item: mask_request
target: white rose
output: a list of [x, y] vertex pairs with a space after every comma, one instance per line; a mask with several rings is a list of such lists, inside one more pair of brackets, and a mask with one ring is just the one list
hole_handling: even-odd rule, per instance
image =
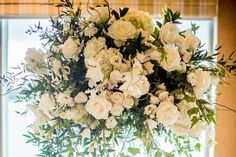
[[196, 72], [188, 74], [187, 78], [188, 82], [190, 82], [193, 87], [194, 85], [194, 92], [197, 98], [199, 99], [203, 96], [204, 92], [206, 92], [209, 88], [212, 83], [211, 80], [211, 73], [208, 71], [203, 71], [203, 69], [201, 68], [198, 69], [194, 71]]
[[188, 52], [184, 53], [184, 54], [182, 58], [185, 63], [189, 63], [190, 60], [192, 56], [192, 53], [191, 52]]
[[91, 137], [91, 132], [89, 128], [84, 129], [81, 133], [81, 135], [82, 137], [90, 139]]
[[89, 26], [85, 28], [84, 31], [83, 31], [85, 36], [91, 37], [95, 35], [97, 31], [95, 27], [91, 26], [93, 27], [89, 27]]
[[158, 121], [159, 122], [163, 124], [165, 126], [169, 126], [173, 124], [178, 120], [179, 116], [179, 112], [176, 106], [169, 102], [161, 102], [156, 111], [156, 117]]
[[101, 24], [106, 22], [107, 20], [108, 22], [109, 16], [109, 12], [110, 12], [108, 7], [95, 7], [97, 8], [93, 8], [95, 9], [91, 11], [91, 17], [89, 17], [89, 21], [95, 22], [97, 24]]
[[73, 107], [74, 105], [74, 101], [72, 97], [67, 93], [60, 93], [56, 96], [56, 100], [59, 104], [69, 106], [69, 107]]
[[181, 49], [186, 49], [185, 44], [185, 38], [183, 36], [179, 35], [178, 34], [175, 40], [175, 45], [179, 47]]
[[168, 44], [164, 46], [164, 50], [166, 53], [166, 58], [163, 59], [160, 63], [160, 64], [163, 68], [164, 69], [169, 72], [173, 71], [177, 69], [178, 69], [179, 65], [180, 65], [180, 61], [181, 59], [179, 53], [172, 45]]
[[157, 124], [158, 124], [155, 120], [149, 119], [145, 121], [144, 120], [144, 124], [146, 124], [149, 128], [151, 130], [155, 128], [156, 128]]
[[149, 115], [152, 113], [154, 113], [155, 110], [156, 112], [157, 106], [153, 104], [149, 104], [151, 105], [146, 106], [144, 110], [144, 114]]
[[152, 95], [150, 98], [150, 103], [153, 104], [158, 104], [160, 101], [161, 100], [157, 97]]
[[162, 92], [158, 95], [160, 100], [160, 101], [164, 101], [168, 99], [169, 93], [170, 92], [164, 91]]
[[110, 97], [111, 101], [115, 104], [122, 104], [123, 102], [124, 97], [123, 93], [119, 92], [114, 92]]
[[170, 44], [174, 43], [179, 34], [179, 30], [176, 24], [174, 24], [169, 22], [165, 24], [161, 27], [160, 32], [160, 37], [163, 44], [167, 44], [172, 43]]
[[191, 33], [185, 33], [187, 34], [185, 38], [185, 44], [186, 48], [190, 50], [192, 52], [196, 51], [197, 50], [200, 43], [200, 40], [195, 36]]
[[116, 40], [122, 41], [126, 41], [127, 39], [134, 38], [135, 32], [136, 32], [136, 28], [128, 21], [118, 20], [119, 21], [115, 21], [108, 29], [108, 35], [112, 38]]
[[98, 124], [99, 126], [99, 122], [100, 121], [97, 120], [93, 121], [90, 125], [90, 129], [92, 129], [92, 130], [97, 128]]
[[154, 72], [153, 68], [154, 66], [155, 65], [150, 62], [146, 62], [145, 64], [144, 62], [144, 68], [147, 70], [148, 74], [152, 74]]
[[78, 60], [78, 56], [80, 52], [80, 47], [79, 49], [80, 44], [79, 40], [75, 40], [70, 37], [65, 41], [62, 51], [62, 52], [65, 58], [69, 59], [73, 59]]
[[47, 116], [51, 117], [51, 113], [52, 114], [54, 109], [56, 109], [56, 105], [55, 98], [51, 95], [48, 93], [43, 93], [45, 94], [41, 95], [39, 102], [39, 106], [38, 104], [39, 109], [43, 111]]
[[87, 102], [88, 98], [86, 94], [83, 92], [79, 92], [74, 98], [74, 100], [75, 102], [81, 104], [79, 103], [83, 103]]
[[122, 113], [124, 109], [123, 105], [119, 104], [115, 104], [115, 106], [114, 104], [111, 110], [111, 114], [115, 116], [119, 116], [123, 114]]
[[107, 119], [108, 117], [108, 115], [111, 109], [112, 105], [107, 99], [102, 96], [101, 96], [98, 95], [93, 97], [88, 100], [85, 106], [85, 108], [87, 111], [89, 113], [95, 117], [95, 118], [99, 120], [100, 119]]
[[128, 96], [124, 98], [123, 106], [128, 109], [132, 108], [134, 105], [134, 99], [130, 96]]
[[114, 116], [112, 116], [107, 119], [105, 124], [108, 129], [114, 128], [117, 124], [117, 122]]
[[143, 95], [147, 94], [149, 90], [150, 85], [148, 80], [145, 76], [141, 75], [138, 75], [131, 72], [128, 72], [124, 78], [125, 83], [120, 86], [119, 90], [123, 91], [125, 95], [129, 95], [134, 97], [137, 98], [141, 97]]

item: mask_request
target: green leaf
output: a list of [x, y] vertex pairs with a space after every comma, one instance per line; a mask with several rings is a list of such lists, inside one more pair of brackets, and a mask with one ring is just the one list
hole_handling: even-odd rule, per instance
[[191, 119], [192, 125], [191, 123], [191, 128], [197, 123], [199, 122], [197, 121], [201, 120], [197, 117], [195, 116]]
[[129, 9], [130, 8], [124, 8], [121, 10], [120, 8], [120, 17], [122, 17], [126, 15]]
[[193, 114], [197, 114], [199, 112], [199, 108], [195, 107], [193, 108], [192, 108], [186, 112], [189, 114], [187, 115], [192, 116]]
[[202, 144], [198, 143], [195, 145], [195, 149], [198, 151], [200, 151], [201, 147], [201, 145]]
[[136, 155], [140, 153], [140, 149], [139, 148], [129, 147], [128, 150], [132, 155]]

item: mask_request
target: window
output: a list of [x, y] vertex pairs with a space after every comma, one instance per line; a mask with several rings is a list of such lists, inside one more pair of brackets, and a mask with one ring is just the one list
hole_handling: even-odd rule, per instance
[[[27, 130], [27, 126], [34, 120], [33, 116], [29, 114], [26, 117], [18, 115], [15, 111], [23, 111], [25, 108], [25, 104], [21, 103], [14, 103], [14, 94], [3, 97], [2, 108], [2, 117], [3, 125], [2, 129], [3, 135], [3, 157], [30, 157], [34, 156], [37, 152], [37, 147], [25, 143], [26, 139], [22, 136]], [[26, 50], [31, 47], [35, 47], [37, 49], [42, 48], [41, 43], [36, 33], [30, 36], [24, 32], [28, 29], [28, 26], [32, 26], [40, 20], [43, 26], [48, 24], [48, 19], [6, 19], [1, 21], [2, 33], [2, 39], [0, 45], [2, 45], [2, 50], [3, 58], [2, 67], [3, 73], [7, 71], [13, 71], [10, 67], [14, 67], [23, 62]], [[191, 27], [191, 21], [195, 23], [201, 27], [197, 35], [203, 43], [206, 43], [205, 47], [209, 48], [210, 50], [213, 49], [213, 42], [214, 36], [213, 27], [214, 22], [211, 20], [182, 20], [183, 24], [179, 26], [183, 29]], [[205, 134], [201, 139], [203, 148], [201, 153], [199, 153], [195, 156], [203, 157], [204, 156], [209, 157], [209, 151], [205, 145]]]

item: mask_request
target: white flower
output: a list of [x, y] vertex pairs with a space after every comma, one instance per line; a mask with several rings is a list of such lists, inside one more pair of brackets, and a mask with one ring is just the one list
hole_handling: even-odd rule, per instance
[[181, 58], [180, 57], [179, 52], [170, 44], [168, 44], [164, 46], [164, 50], [166, 54], [164, 55], [166, 55], [164, 59], [163, 57], [163, 60], [161, 60], [160, 64], [163, 68], [164, 69], [169, 72], [176, 70], [179, 68]]
[[146, 62], [145, 64], [144, 62], [144, 68], [147, 70], [148, 74], [152, 74], [154, 72], [153, 68], [154, 66], [155, 65], [150, 62]]
[[153, 104], [149, 104], [151, 105], [146, 106], [144, 110], [144, 114], [149, 115], [150, 115], [150, 114], [155, 112], [157, 108], [157, 106]]
[[118, 55], [114, 55], [110, 58], [110, 62], [113, 66], [118, 67], [122, 64], [122, 57]]
[[87, 120], [88, 113], [85, 109], [84, 105], [78, 104], [75, 105], [75, 106], [69, 109], [68, 109], [64, 112], [60, 113], [60, 115], [59, 116], [64, 119], [71, 120], [72, 120], [76, 123], [79, 124], [84, 124]]
[[179, 112], [176, 106], [170, 102], [166, 101], [167, 102], [161, 102], [156, 111], [156, 117], [159, 123], [161, 123], [165, 126], [169, 126], [173, 124], [178, 120], [179, 116]]
[[190, 82], [193, 87], [194, 85], [194, 92], [197, 98], [199, 99], [203, 96], [204, 92], [206, 92], [209, 88], [212, 82], [211, 81], [211, 73], [208, 71], [203, 71], [203, 69], [201, 68], [197, 69], [196, 69], [194, 73], [192, 73], [188, 74], [187, 78], [188, 82]]
[[111, 101], [115, 104], [122, 104], [123, 102], [124, 97], [123, 93], [119, 92], [114, 92], [110, 97]]
[[110, 75], [110, 81], [115, 84], [116, 84], [122, 80], [123, 76], [121, 72], [117, 70], [115, 70], [111, 72]]
[[184, 53], [184, 54], [182, 58], [185, 63], [188, 63], [190, 60], [192, 56], [192, 53], [191, 52], [188, 52]]
[[65, 58], [67, 59], [71, 59], [78, 60], [78, 56], [80, 52], [80, 44], [79, 40], [75, 40], [70, 37], [65, 41], [62, 51], [62, 52]]
[[93, 121], [90, 125], [90, 129], [92, 129], [92, 130], [97, 128], [98, 124], [99, 126], [99, 122], [100, 121], [97, 120]]
[[43, 111], [47, 116], [51, 117], [52, 114], [54, 109], [56, 109], [56, 105], [54, 97], [48, 93], [43, 93], [45, 94], [42, 94], [39, 101], [39, 106], [38, 104], [39, 109]]
[[121, 104], [116, 104], [112, 106], [111, 113], [113, 116], [118, 116], [122, 115], [122, 113], [124, 109], [123, 105]]
[[170, 44], [174, 43], [176, 39], [179, 35], [179, 30], [176, 24], [174, 24], [169, 22], [165, 24], [161, 27], [160, 32], [160, 37], [163, 44], [167, 44], [171, 43]]
[[180, 62], [180, 65], [178, 69], [177, 68], [178, 72], [182, 73], [185, 73], [186, 71], [186, 64], [184, 62]]
[[187, 102], [186, 100], [182, 100], [178, 105], [177, 103], [178, 108], [180, 111], [180, 115], [176, 123], [171, 126], [171, 129], [175, 134], [180, 135], [188, 135], [194, 137], [196, 137], [200, 135], [201, 133], [205, 128], [205, 122], [200, 121], [191, 128], [192, 123], [190, 118], [187, 112], [188, 112], [188, 110], [194, 107], [196, 107], [196, 104], [192, 102]]
[[105, 124], [108, 129], [114, 128], [117, 124], [117, 122], [114, 116], [112, 116], [107, 119]]
[[102, 71], [101, 67], [98, 61], [94, 58], [95, 59], [87, 59], [86, 61], [86, 65], [87, 69], [86, 78], [90, 79], [89, 80], [89, 86], [91, 87], [96, 86], [96, 83], [102, 81], [104, 77], [104, 75]]
[[67, 93], [58, 93], [60, 94], [56, 95], [56, 101], [60, 104], [64, 106], [74, 107], [72, 106], [74, 106], [74, 101], [72, 97]]
[[197, 50], [200, 43], [200, 40], [195, 36], [191, 33], [191, 30], [188, 30], [185, 34], [186, 38], [185, 36], [185, 44], [186, 48], [190, 50], [192, 52], [193, 52]]
[[164, 91], [162, 92], [158, 95], [160, 100], [160, 101], [164, 101], [168, 99], [169, 93], [170, 92]]
[[85, 28], [83, 32], [84, 32], [84, 35], [90, 37], [94, 36], [97, 31], [95, 27], [94, 26], [90, 27], [89, 26]]
[[127, 39], [134, 38], [135, 32], [136, 32], [136, 28], [132, 25], [132, 23], [128, 21], [118, 20], [119, 21], [115, 21], [108, 29], [108, 35], [112, 38], [119, 41], [126, 41]]
[[25, 59], [26, 65], [26, 70], [30, 72], [38, 73], [39, 75], [44, 74], [48, 73], [47, 72], [47, 67], [45, 62], [46, 56], [47, 55], [40, 50], [37, 50], [34, 48], [30, 49], [28, 49], [26, 53]]
[[155, 120], [149, 119], [145, 121], [144, 122], [145, 125], [146, 123], [150, 130], [151, 130], [155, 128], [156, 128], [157, 124], [158, 124]]
[[101, 51], [101, 50], [106, 48], [106, 43], [104, 42], [106, 42], [105, 38], [101, 37], [95, 38], [97, 37], [93, 37], [92, 39], [88, 41], [86, 46], [84, 50], [84, 54], [85, 58], [89, 58], [94, 57], [98, 54], [97, 53]]
[[143, 95], [147, 94], [149, 90], [150, 85], [148, 80], [145, 76], [137, 74], [136, 72], [128, 72], [124, 78], [124, 82], [125, 81], [120, 87], [119, 90], [123, 91], [125, 95], [129, 95], [134, 97], [137, 98], [141, 97]]
[[96, 95], [96, 96], [90, 98], [87, 102], [85, 106], [86, 109], [88, 113], [89, 113], [95, 117], [93, 118], [99, 119], [97, 120], [102, 119], [107, 119], [108, 117], [108, 115], [111, 109], [112, 105], [106, 98], [100, 95]]
[[134, 105], [134, 99], [130, 96], [126, 96], [128, 97], [125, 97], [123, 102], [123, 106], [128, 109], [132, 108]]
[[160, 101], [161, 100], [157, 97], [152, 95], [150, 98], [150, 103], [153, 104], [158, 104]]
[[92, 16], [90, 18], [89, 16], [89, 21], [95, 22], [97, 24], [101, 24], [106, 22], [109, 18], [109, 12], [110, 12], [108, 7], [98, 7], [94, 8], [91, 12]]
[[79, 103], [83, 103], [87, 102], [88, 98], [86, 94], [83, 92], [79, 92], [74, 98], [74, 100], [75, 102], [81, 104]]
[[91, 137], [91, 130], [88, 128], [84, 129], [81, 133], [81, 135], [82, 137], [90, 139]]
[[90, 143], [88, 151], [90, 152], [94, 152], [96, 148], [97, 150], [98, 146], [98, 143], [95, 141], [94, 141]]
[[149, 34], [152, 34], [154, 30], [154, 26], [153, 19], [149, 14], [150, 13], [145, 12], [132, 9], [129, 9], [129, 10], [125, 16], [121, 18], [128, 21], [132, 23], [136, 28], [137, 29], [141, 29]]

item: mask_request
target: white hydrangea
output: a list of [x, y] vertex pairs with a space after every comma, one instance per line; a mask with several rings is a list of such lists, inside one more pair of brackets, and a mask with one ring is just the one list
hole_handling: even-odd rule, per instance
[[95, 118], [99, 120], [102, 119], [107, 119], [110, 111], [111, 111], [112, 105], [104, 96], [100, 95], [95, 95], [97, 96], [91, 97], [90, 98], [87, 102], [85, 106], [86, 109], [88, 113], [89, 113]]
[[46, 58], [46, 54], [41, 51], [42, 50], [37, 50], [34, 48], [29, 48], [26, 53], [25, 59], [26, 65], [26, 70], [30, 71], [28, 72], [33, 72], [39, 74], [39, 75], [46, 74], [48, 72], [45, 60]]
[[128, 39], [134, 38], [135, 32], [136, 34], [136, 29], [132, 24], [132, 23], [128, 21], [119, 20], [114, 22], [113, 22], [111, 26], [108, 29], [108, 35], [115, 40], [120, 41], [126, 41]]
[[154, 26], [153, 19], [149, 14], [149, 13], [141, 11], [130, 9], [129, 10], [125, 16], [121, 18], [128, 21], [132, 23], [136, 28], [137, 29], [141, 29], [148, 33], [148, 34], [152, 34], [154, 30]]
[[88, 58], [95, 57], [101, 50], [106, 48], [106, 43], [104, 42], [106, 42], [105, 38], [101, 37], [95, 38], [97, 37], [93, 37], [92, 39], [88, 41], [84, 50], [84, 54], [85, 58]]
[[173, 124], [178, 120], [179, 116], [179, 112], [176, 106], [170, 102], [168, 101], [164, 101], [166, 102], [161, 102], [158, 107], [156, 111], [156, 117], [159, 123], [163, 124], [165, 126], [169, 126]]
[[176, 24], [171, 23], [169, 22], [168, 22], [162, 26], [160, 30], [160, 37], [163, 44], [173, 44], [175, 42], [179, 35], [179, 29]]
[[143, 95], [147, 94], [149, 90], [150, 84], [148, 80], [144, 75], [140, 75], [135, 72], [131, 72], [133, 71], [126, 73], [125, 77], [124, 78], [124, 83], [120, 86], [119, 90], [123, 91], [125, 95], [129, 95], [134, 97], [137, 98], [141, 97]]
[[179, 68], [181, 59], [179, 54], [178, 50], [174, 48], [171, 44], [168, 44], [164, 46], [164, 50], [166, 54], [165, 54], [166, 56], [161, 60], [160, 64], [163, 68], [164, 69], [169, 72], [176, 70]]

